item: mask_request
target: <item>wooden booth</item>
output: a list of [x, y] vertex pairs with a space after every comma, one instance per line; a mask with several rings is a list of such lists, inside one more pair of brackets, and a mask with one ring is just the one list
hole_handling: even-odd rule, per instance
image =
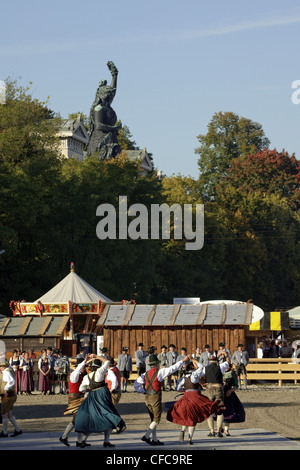
[[118, 357], [124, 345], [129, 348], [129, 353], [133, 356], [139, 342], [142, 342], [145, 350], [154, 345], [159, 353], [162, 345], [167, 345], [174, 344], [179, 351], [182, 347], [187, 348], [187, 353], [191, 354], [195, 352], [196, 347], [204, 348], [205, 344], [209, 344], [212, 350], [218, 350], [220, 342], [224, 342], [226, 347], [232, 351], [236, 350], [238, 343], [242, 343], [246, 346], [246, 331], [253, 320], [253, 305], [249, 303], [238, 302], [234, 303], [200, 303], [196, 305], [179, 304], [161, 305], [137, 305], [133, 304], [113, 305], [106, 305], [97, 323], [97, 333], [104, 336], [104, 344], [108, 349], [111, 356]]

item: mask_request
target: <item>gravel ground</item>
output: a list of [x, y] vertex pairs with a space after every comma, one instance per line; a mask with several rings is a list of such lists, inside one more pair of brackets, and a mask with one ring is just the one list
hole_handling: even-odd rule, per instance
[[[274, 385], [249, 385], [247, 390], [236, 391], [245, 408], [246, 414], [246, 422], [231, 426], [236, 429], [245, 428], [261, 428], [300, 442], [300, 385], [285, 385], [281, 387]], [[14, 409], [14, 414], [23, 432], [63, 431], [70, 420], [70, 415], [65, 416], [61, 413], [67, 406], [68, 400], [66, 395], [57, 395], [45, 396], [35, 391], [31, 396], [18, 396]], [[133, 391], [133, 387], [129, 386], [128, 393], [123, 393], [118, 408], [119, 412], [125, 421], [128, 429], [145, 431], [149, 424], [149, 417], [144, 402], [144, 396]], [[160, 429], [176, 429], [176, 425], [169, 423], [166, 419], [166, 409], [164, 406]], [[179, 392], [168, 391], [163, 393], [163, 402], [173, 401]], [[200, 429], [207, 429], [207, 422], [196, 425]]]

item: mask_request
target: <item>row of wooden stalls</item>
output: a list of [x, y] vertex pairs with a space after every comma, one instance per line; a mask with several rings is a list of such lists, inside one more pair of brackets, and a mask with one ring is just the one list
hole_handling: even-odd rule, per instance
[[154, 345], [159, 351], [162, 345], [174, 344], [179, 349], [185, 346], [190, 354], [197, 348], [209, 344], [212, 350], [218, 349], [219, 343], [223, 342], [233, 352], [239, 343], [243, 343], [250, 355], [255, 358], [257, 342], [263, 336], [271, 337], [272, 332], [270, 322], [266, 325], [266, 318], [276, 317], [276, 330], [289, 330], [288, 314], [278, 312], [264, 313], [262, 309], [249, 302], [231, 301], [211, 301], [194, 304], [139, 305], [134, 302], [125, 300], [114, 302], [92, 287], [77, 274], [72, 263], [69, 274], [48, 292], [34, 302], [12, 301], [10, 305], [13, 316], [0, 318], [0, 337], [5, 343], [8, 357], [13, 349], [32, 350], [39, 353], [41, 349], [49, 347], [61, 349], [68, 357], [75, 357], [82, 346], [91, 352], [99, 353], [101, 347], [106, 346], [110, 355], [117, 357], [124, 346], [129, 347], [129, 352], [133, 355], [139, 343], [143, 343], [145, 350]]

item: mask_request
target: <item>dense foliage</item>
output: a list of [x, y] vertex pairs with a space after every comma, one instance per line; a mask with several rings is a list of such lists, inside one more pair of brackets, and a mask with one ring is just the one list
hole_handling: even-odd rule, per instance
[[[266, 309], [299, 305], [300, 301], [299, 285], [300, 248], [299, 185], [300, 173], [299, 160], [283, 151], [268, 150], [268, 141], [260, 125], [230, 113], [218, 113], [213, 118], [206, 136], [199, 138], [201, 145], [195, 152], [199, 157], [200, 178], [196, 179], [179, 175], [166, 176], [160, 181], [154, 173], [145, 177], [141, 175], [139, 163], [130, 161], [122, 156], [117, 161], [101, 162], [95, 157], [86, 158], [83, 162], [61, 159], [56, 135], [61, 120], [44, 104], [32, 98], [29, 88], [19, 87], [15, 82], [7, 81], [7, 102], [0, 106], [0, 249], [6, 249], [0, 257], [0, 313], [9, 314], [9, 300], [34, 301], [68, 274], [70, 263], [74, 261], [77, 273], [98, 290], [113, 300], [132, 299], [140, 303], [172, 303], [174, 297], [199, 297], [203, 300], [222, 299], [249, 300]], [[143, 204], [150, 209], [151, 204], [205, 204], [205, 234], [204, 247], [197, 251], [186, 251], [185, 240], [145, 240], [100, 240], [95, 233], [99, 218], [95, 213], [100, 204], [109, 203], [118, 209], [118, 198], [123, 195], [128, 197], [128, 207], [135, 203]], [[129, 130], [125, 125], [121, 134], [122, 148], [136, 148]]]

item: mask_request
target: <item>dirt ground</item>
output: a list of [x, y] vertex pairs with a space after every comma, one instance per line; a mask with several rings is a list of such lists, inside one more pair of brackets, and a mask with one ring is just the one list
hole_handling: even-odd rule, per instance
[[[237, 395], [243, 404], [246, 412], [246, 422], [232, 425], [234, 429], [245, 428], [249, 429], [258, 428], [277, 433], [287, 438], [300, 442], [300, 385], [284, 385], [280, 388], [276, 385], [253, 385], [248, 386], [247, 390], [237, 391]], [[62, 414], [68, 403], [67, 395], [57, 395], [46, 396], [34, 391], [30, 396], [18, 396], [14, 409], [14, 414], [23, 432], [63, 431], [70, 420], [70, 415], [66, 416]], [[149, 419], [144, 402], [144, 396], [133, 391], [133, 387], [129, 385], [129, 390], [122, 395], [118, 408], [119, 412], [125, 421], [128, 429], [144, 431], [148, 427]], [[177, 425], [172, 424], [166, 420], [166, 409], [165, 406], [160, 426], [163, 429], [176, 429]], [[179, 392], [165, 391], [163, 395], [163, 403], [175, 400]], [[207, 422], [197, 424], [198, 429], [207, 429]]]

